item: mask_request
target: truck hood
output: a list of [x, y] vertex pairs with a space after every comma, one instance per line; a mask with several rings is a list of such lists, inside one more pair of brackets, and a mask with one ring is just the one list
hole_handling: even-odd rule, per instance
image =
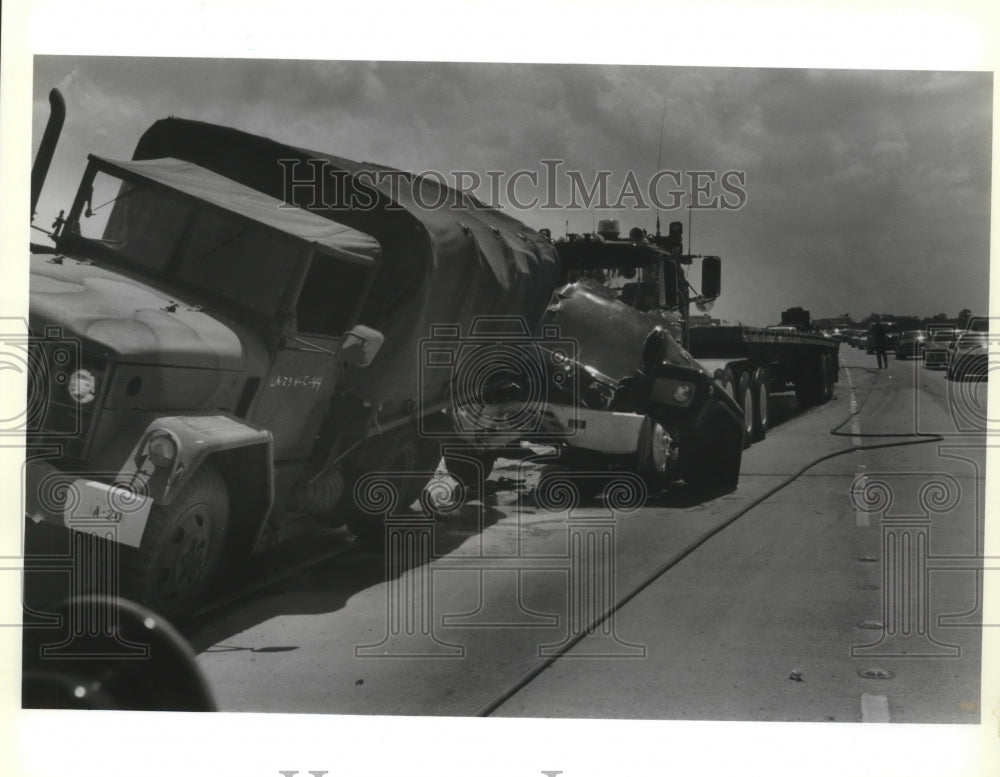
[[244, 349], [238, 336], [230, 327], [175, 295], [169, 295], [145, 283], [107, 268], [63, 256], [60, 262], [48, 255], [31, 255], [29, 311], [32, 331], [43, 334], [48, 326], [61, 329], [57, 336], [80, 339], [84, 351], [118, 362], [240, 371], [245, 361]]
[[556, 290], [542, 322], [559, 326], [559, 337], [573, 341], [578, 352], [577, 361], [597, 370], [616, 381], [630, 375], [639, 368], [646, 338], [657, 326], [667, 330], [664, 358], [668, 363], [702, 372], [706, 372], [670, 334], [668, 320], [650, 313], [642, 312], [616, 299], [613, 293], [593, 280], [583, 279]]

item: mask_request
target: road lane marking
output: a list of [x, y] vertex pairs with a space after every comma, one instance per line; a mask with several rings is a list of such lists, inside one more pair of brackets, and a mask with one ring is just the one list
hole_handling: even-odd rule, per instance
[[[844, 364], [844, 370], [849, 388], [849, 405], [851, 416], [852, 444], [859, 447], [863, 444], [861, 438], [861, 427], [859, 419], [856, 389], [849, 368]], [[862, 509], [855, 509], [856, 526], [860, 528], [870, 528], [870, 514]], [[867, 479], [862, 476], [855, 482], [862, 492], [867, 488]], [[857, 464], [858, 471], [866, 469], [866, 464]]]
[[887, 696], [883, 695], [862, 694], [861, 701], [862, 723], [886, 723], [890, 722], [890, 716]]

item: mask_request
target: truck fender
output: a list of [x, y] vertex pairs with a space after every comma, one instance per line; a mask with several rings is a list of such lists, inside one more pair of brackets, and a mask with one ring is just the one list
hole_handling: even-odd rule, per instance
[[[218, 469], [229, 491], [231, 512], [247, 527], [257, 527], [250, 541], [254, 543], [271, 509], [274, 498], [273, 437], [269, 431], [257, 428], [231, 416], [220, 414], [209, 416], [172, 416], [159, 418], [149, 424], [130, 454], [119, 476], [119, 481], [141, 484], [145, 494], [156, 504], [170, 504], [181, 491], [198, 468], [209, 462]], [[171, 461], [165, 461], [161, 450], [175, 450]], [[151, 453], [151, 445], [155, 440], [161, 452], [159, 456]], [[168, 437], [173, 446], [158, 439]]]

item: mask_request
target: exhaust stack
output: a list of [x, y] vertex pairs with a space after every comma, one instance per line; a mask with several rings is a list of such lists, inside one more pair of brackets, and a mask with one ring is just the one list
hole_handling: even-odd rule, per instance
[[64, 98], [58, 88], [54, 88], [49, 92], [50, 114], [32, 169], [31, 178], [31, 221], [36, 214], [36, 207], [61, 131], [65, 118], [66, 111]]

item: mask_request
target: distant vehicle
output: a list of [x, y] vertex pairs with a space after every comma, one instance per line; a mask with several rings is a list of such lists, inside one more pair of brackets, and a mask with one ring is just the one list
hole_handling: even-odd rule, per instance
[[948, 380], [983, 379], [988, 378], [988, 356], [989, 336], [987, 319], [973, 319], [966, 331], [960, 334], [951, 346], [946, 372]]
[[767, 332], [799, 334], [799, 329], [796, 327], [787, 325], [770, 325], [766, 327]]
[[919, 330], [910, 330], [902, 333], [895, 347], [895, 354], [897, 359], [918, 358], [922, 356], [926, 342], [927, 336], [926, 332]]
[[929, 368], [947, 367], [949, 348], [957, 337], [958, 333], [957, 329], [953, 327], [932, 328], [925, 343], [923, 356], [925, 366]]
[[[901, 335], [901, 329], [899, 324], [893, 321], [883, 321], [882, 323], [885, 329], [886, 345], [886, 351], [894, 350], [897, 343]], [[866, 351], [869, 355], [876, 353], [873, 346], [872, 333], [873, 324], [869, 326], [866, 339]]]
[[867, 340], [867, 330], [863, 329], [855, 329], [850, 331], [849, 339], [849, 343], [853, 346], [857, 348], [865, 347]]

